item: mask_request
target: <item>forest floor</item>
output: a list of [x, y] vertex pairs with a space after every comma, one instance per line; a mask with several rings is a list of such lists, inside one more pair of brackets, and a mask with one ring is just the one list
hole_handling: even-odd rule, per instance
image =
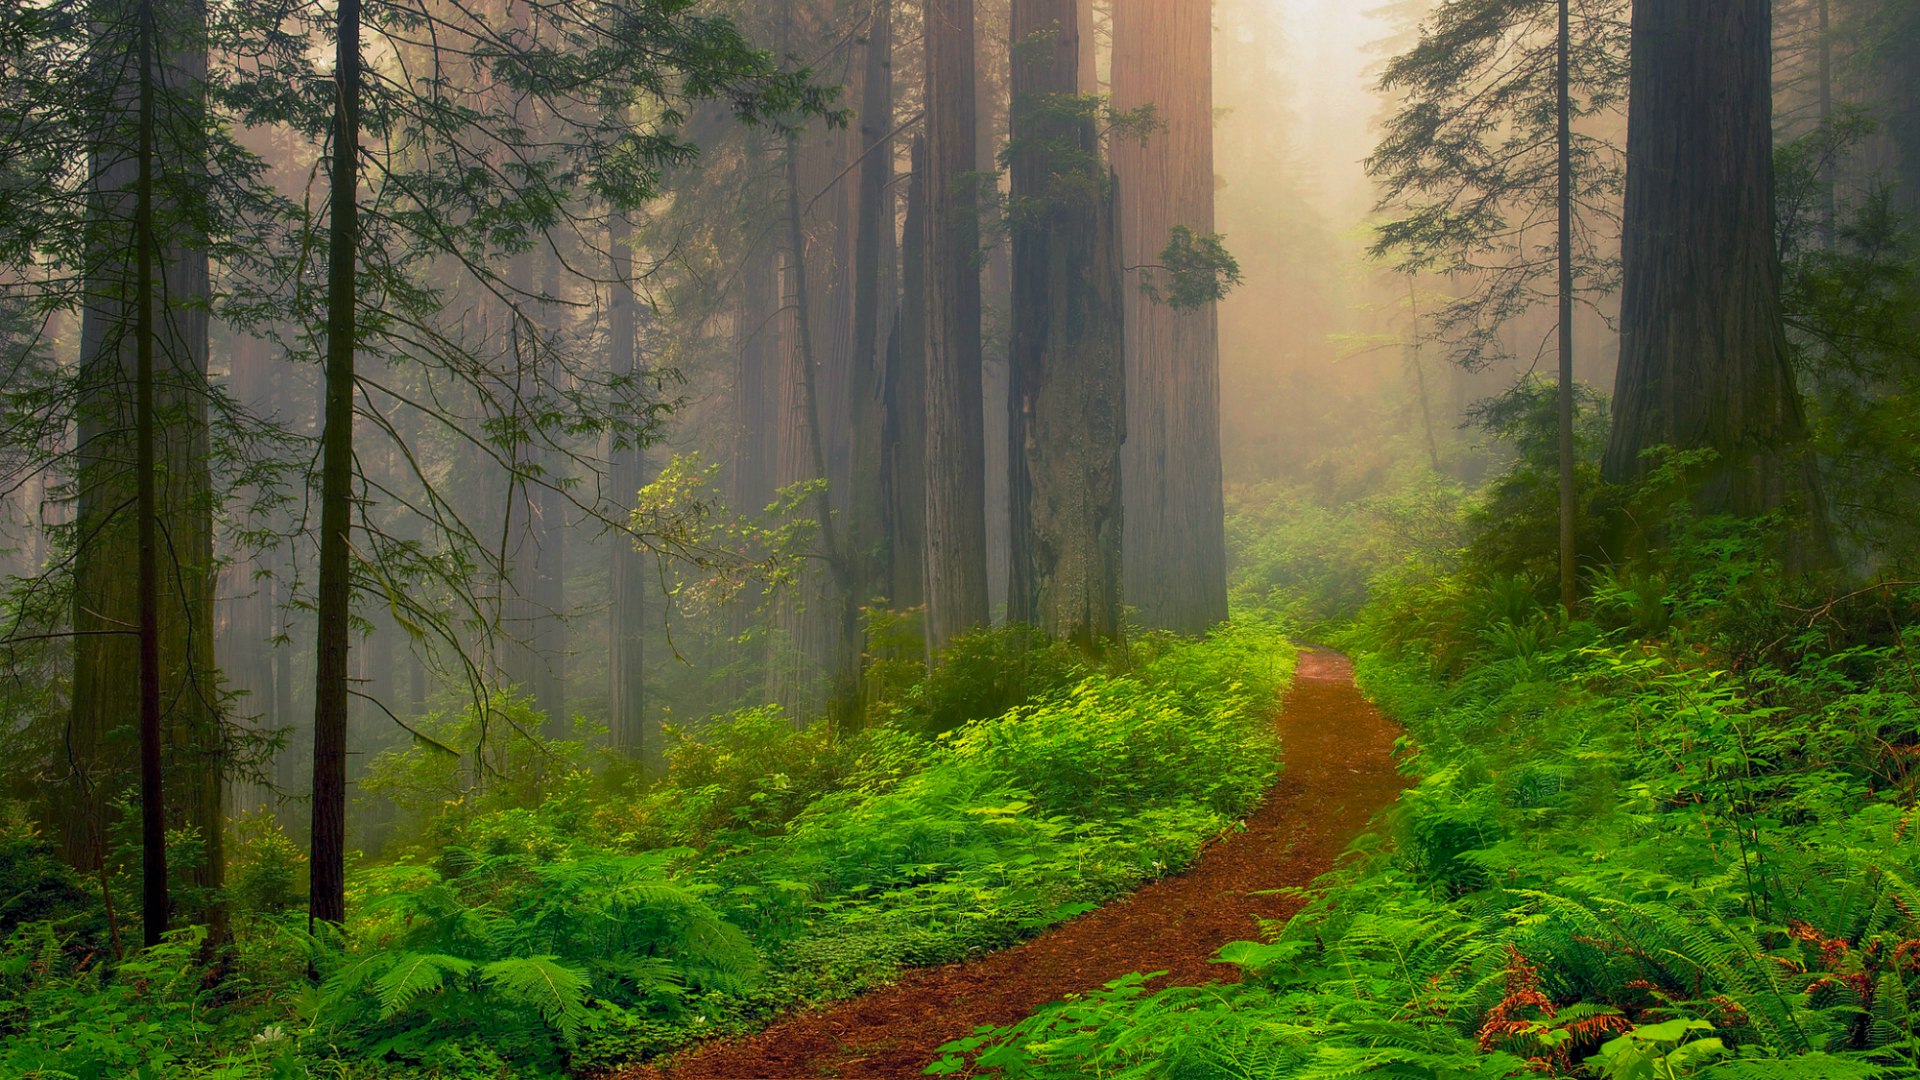
[[1016, 947], [975, 960], [912, 972], [894, 986], [784, 1019], [756, 1035], [694, 1047], [669, 1061], [622, 1072], [617, 1080], [790, 1080], [918, 1077], [943, 1043], [968, 1035], [976, 1026], [1013, 1024], [1041, 1005], [1137, 971], [1168, 973], [1156, 986], [1230, 980], [1239, 969], [1211, 963], [1216, 950], [1232, 941], [1258, 937], [1258, 920], [1286, 919], [1307, 901], [1297, 890], [1329, 870], [1355, 836], [1408, 785], [1391, 760], [1398, 729], [1360, 696], [1346, 658], [1324, 651], [1304, 651], [1291, 689], [1275, 715], [1286, 766], [1280, 779], [1245, 828], [1209, 845], [1187, 872], [1151, 884], [1128, 897], [1073, 920]]

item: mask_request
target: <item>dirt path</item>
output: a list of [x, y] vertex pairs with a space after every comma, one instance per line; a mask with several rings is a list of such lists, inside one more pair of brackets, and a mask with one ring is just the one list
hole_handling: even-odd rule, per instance
[[1357, 693], [1347, 659], [1327, 652], [1307, 651], [1277, 719], [1285, 761], [1283, 776], [1244, 830], [1209, 846], [1194, 867], [1010, 949], [969, 962], [912, 972], [894, 986], [818, 1010], [793, 1016], [754, 1036], [697, 1047], [670, 1065], [630, 1070], [620, 1080], [785, 1080], [917, 1077], [943, 1042], [968, 1034], [978, 1025], [1011, 1023], [1064, 994], [1091, 989], [1130, 972], [1168, 970], [1168, 982], [1193, 984], [1230, 977], [1236, 970], [1208, 962], [1220, 945], [1257, 936], [1256, 918], [1279, 919], [1298, 911], [1301, 899], [1253, 893], [1309, 883], [1327, 870], [1370, 819], [1405, 787], [1390, 758], [1397, 729]]

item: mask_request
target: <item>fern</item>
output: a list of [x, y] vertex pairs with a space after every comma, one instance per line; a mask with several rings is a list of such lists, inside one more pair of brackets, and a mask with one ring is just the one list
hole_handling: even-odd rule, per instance
[[386, 971], [372, 981], [383, 1016], [389, 1017], [406, 1010], [422, 995], [441, 991], [448, 976], [464, 975], [473, 970], [474, 964], [463, 958], [441, 954], [403, 952], [383, 959], [388, 966]]
[[1891, 1080], [1896, 1075], [1893, 1070], [1858, 1058], [1837, 1056], [1824, 1053], [1814, 1053], [1796, 1057], [1736, 1060], [1708, 1066], [1700, 1075], [1700, 1080]]
[[588, 1014], [587, 1008], [589, 980], [585, 973], [559, 963], [552, 955], [497, 960], [480, 968], [481, 977], [496, 988], [511, 1002], [529, 1005], [537, 1010], [548, 1025], [570, 1040], [577, 1036]]

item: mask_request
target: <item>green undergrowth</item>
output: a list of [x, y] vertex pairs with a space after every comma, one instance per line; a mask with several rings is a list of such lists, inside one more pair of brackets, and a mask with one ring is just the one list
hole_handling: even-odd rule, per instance
[[[1364, 690], [1409, 730], [1402, 762], [1420, 782], [1353, 852], [1304, 914], [1219, 954], [1243, 979], [1238, 984], [1157, 990], [1140, 974], [1046, 1008], [1019, 1024], [952, 1043], [932, 1071], [995, 1073], [1009, 1077], [1257, 1078], [1566, 1076], [1626, 1080], [1839, 1080], [1920, 1075], [1913, 1003], [1920, 994], [1920, 770], [1920, 676], [1913, 661], [1920, 594], [1883, 590], [1871, 602], [1804, 613], [1780, 601], [1743, 603], [1723, 580], [1710, 589], [1725, 602], [1689, 606], [1693, 589], [1662, 585], [1651, 604], [1618, 581], [1602, 581], [1591, 603], [1595, 622], [1570, 622], [1542, 607], [1535, 583], [1454, 577], [1388, 586], [1350, 637]], [[1746, 651], [1732, 646], [1768, 613], [1786, 636]], [[1736, 545], [1700, 562], [1701, 574], [1732, 572], [1744, 556]], [[1646, 613], [1687, 620], [1651, 635]], [[1842, 630], [1876, 621], [1881, 632]]]
[[[340, 933], [309, 937], [292, 888], [305, 876], [297, 849], [265, 825], [239, 847], [236, 934], [221, 981], [206, 980], [193, 934], [114, 964], [78, 882], [53, 894], [67, 907], [0, 926], [11, 934], [0, 971], [0, 1075], [35, 1077], [528, 1077], [593, 1074], [717, 1035], [753, 1029], [783, 1011], [852, 995], [919, 965], [953, 961], [1012, 943], [1178, 868], [1259, 802], [1278, 765], [1270, 710], [1290, 673], [1293, 653], [1274, 626], [1227, 626], [1200, 642], [1147, 637], [1112, 671], [1091, 671], [1053, 655], [1028, 665], [1020, 685], [908, 685], [886, 709], [888, 722], [853, 735], [793, 726], [777, 709], [752, 710], [679, 737], [666, 781], [650, 789], [620, 786], [584, 768], [553, 770], [532, 786], [476, 785], [419, 820], [396, 858], [352, 873], [349, 923]], [[375, 764], [370, 773], [423, 808], [459, 785], [461, 765], [422, 749]], [[1008, 630], [967, 646], [980, 669], [1005, 674], [992, 652], [1033, 645]], [[45, 848], [16, 822], [0, 855]], [[517, 717], [511, 731], [539, 731], [536, 717]]]

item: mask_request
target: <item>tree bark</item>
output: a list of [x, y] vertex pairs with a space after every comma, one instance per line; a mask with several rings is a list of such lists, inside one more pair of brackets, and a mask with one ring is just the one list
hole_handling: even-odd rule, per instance
[[1623, 255], [1622, 350], [1616, 384], [1614, 423], [1604, 465], [1608, 480], [1625, 483], [1645, 475], [1644, 451], [1659, 446], [1716, 452], [1694, 498], [1701, 512], [1756, 516], [1787, 507], [1805, 523], [1787, 553], [1795, 564], [1828, 563], [1833, 558], [1821, 491], [1805, 442], [1805, 428], [1780, 312], [1781, 269], [1775, 243], [1770, 84], [1770, 8], [1766, 0], [1673, 0], [1633, 6], [1632, 69]]
[[[1147, 626], [1199, 634], [1227, 617], [1223, 471], [1220, 442], [1218, 319], [1216, 305], [1183, 312], [1155, 302], [1131, 286], [1125, 292], [1128, 368], [1126, 474], [1126, 599]], [[1175, 225], [1205, 236], [1214, 232], [1214, 175], [1211, 76], [1211, 3], [1169, 3], [1162, 0], [1114, 0], [1112, 78], [1114, 104], [1123, 111], [1152, 105], [1163, 127], [1146, 141], [1119, 139], [1113, 155], [1119, 176], [1120, 226], [1125, 266], [1142, 268], [1155, 264]]]
[[318, 921], [339, 925], [345, 920], [344, 873], [351, 586], [348, 535], [352, 525], [352, 472], [357, 322], [357, 203], [361, 58], [360, 0], [339, 0], [335, 58], [335, 109], [329, 194], [330, 220], [326, 349], [322, 446], [322, 476], [311, 837], [310, 842], [310, 931]]
[[926, 0], [924, 28], [926, 79], [924, 94], [927, 136], [927, 446], [925, 463], [927, 632], [930, 650], [936, 657], [955, 637], [987, 623], [989, 616], [985, 524], [985, 469], [978, 202], [975, 180], [976, 115], [972, 0]]
[[911, 170], [903, 229], [902, 296], [887, 356], [888, 369], [884, 384], [886, 411], [886, 482], [890, 522], [890, 596], [897, 611], [918, 608], [924, 604], [926, 528], [926, 421], [925, 372], [927, 340], [926, 181], [925, 140], [916, 136], [911, 149]]
[[853, 664], [861, 663], [861, 608], [872, 601], [890, 607], [889, 519], [884, 482], [885, 403], [883, 399], [885, 332], [892, 315], [894, 204], [890, 193], [893, 174], [892, 0], [873, 0], [867, 35], [860, 118], [860, 165], [856, 200], [853, 307], [854, 335], [849, 378], [849, 432], [851, 443], [847, 530], [848, 586], [843, 595], [842, 631], [854, 646]]
[[[221, 603], [224, 613], [215, 649], [218, 662], [231, 690], [238, 694], [238, 716], [229, 716], [229, 722], [244, 729], [256, 740], [272, 731], [274, 678], [272, 645], [274, 613], [269, 571], [263, 552], [242, 543], [225, 560]], [[241, 407], [259, 416], [271, 415], [272, 363], [265, 340], [238, 333], [230, 339], [228, 389]], [[246, 776], [234, 769], [228, 777], [228, 802], [233, 814], [256, 813], [269, 807], [272, 786], [257, 753]]]
[[1009, 619], [1033, 624], [1092, 653], [1121, 635], [1121, 450], [1125, 421], [1122, 279], [1113, 209], [1092, 123], [1066, 104], [1079, 99], [1079, 49], [1075, 0], [1016, 0], [1013, 15], [1013, 321], [1009, 413], [1011, 536]]
[[138, 6], [138, 147], [134, 227], [136, 310], [136, 503], [140, 789], [143, 880], [142, 916], [145, 945], [159, 945], [170, 921], [163, 769], [158, 567], [158, 467], [156, 458], [154, 301], [156, 228], [154, 216], [155, 94], [154, 52], [156, 28], [152, 0], [143, 0]]

